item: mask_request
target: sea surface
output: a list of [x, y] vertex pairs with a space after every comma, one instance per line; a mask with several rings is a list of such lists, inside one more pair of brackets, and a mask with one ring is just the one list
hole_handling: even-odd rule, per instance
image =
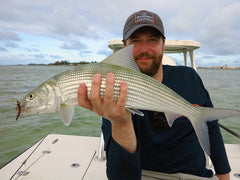
[[[79, 107], [75, 107], [75, 112], [72, 123], [67, 127], [61, 122], [59, 112], [48, 114], [41, 114], [24, 117], [21, 116], [16, 123], [16, 117], [17, 113], [16, 108], [16, 100], [20, 100], [22, 98], [31, 90], [35, 87], [49, 78], [59, 73], [68, 69], [73, 68], [72, 66], [0, 66], [0, 167], [1, 167], [24, 150], [35, 143], [49, 132], [54, 133], [74, 135], [93, 136], [99, 136], [101, 127], [101, 118], [95, 114], [89, 111]], [[240, 70], [214, 69], [199, 69], [197, 70], [210, 94], [213, 103], [215, 107], [224, 108], [240, 109]], [[240, 133], [240, 117], [219, 120], [220, 123], [238, 133]], [[240, 140], [224, 130], [221, 130], [223, 135], [224, 142], [227, 143], [240, 144]]]

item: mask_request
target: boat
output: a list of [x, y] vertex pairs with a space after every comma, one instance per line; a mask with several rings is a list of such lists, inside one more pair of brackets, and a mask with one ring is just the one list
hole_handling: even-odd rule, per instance
[[[94, 179], [103, 180], [107, 180], [106, 171], [106, 154], [104, 150], [104, 145], [103, 134], [99, 137], [78, 136], [58, 134], [48, 134], [42, 138], [35, 144], [20, 154], [5, 165], [0, 170], [0, 180], [7, 180], [11, 179], [16, 180], [27, 180], [31, 179], [48, 180], [62, 180], [69, 179], [73, 180], [77, 179], [96, 180]], [[200, 43], [196, 41], [174, 40], [166, 40], [165, 45], [165, 53], [182, 53], [184, 57], [184, 62], [185, 66], [191, 66], [192, 68], [196, 69], [195, 61], [193, 52], [200, 47]], [[228, 157], [232, 170], [230, 176], [231, 180], [240, 180], [240, 144], [225, 144]], [[123, 47], [122, 40], [113, 40], [109, 42], [108, 46], [115, 52]], [[164, 55], [163, 60], [163, 64], [177, 65], [169, 56]], [[207, 157], [207, 162], [206, 166], [214, 171], [214, 168], [209, 157]], [[142, 173], [145, 179], [152, 178], [158, 179], [155, 175], [150, 178], [151, 174]], [[189, 65], [188, 63], [188, 55], [189, 53], [191, 64]], [[236, 135], [235, 133], [223, 126], [229, 132]]]

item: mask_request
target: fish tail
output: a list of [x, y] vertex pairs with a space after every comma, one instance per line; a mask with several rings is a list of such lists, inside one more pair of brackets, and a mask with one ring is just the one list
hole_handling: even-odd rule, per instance
[[201, 107], [197, 107], [200, 111], [199, 115], [189, 118], [193, 120], [194, 121], [191, 121], [197, 136], [201, 146], [205, 152], [209, 155], [211, 154], [210, 144], [209, 137], [207, 122], [207, 121], [211, 121], [219, 119], [227, 118], [231, 117], [240, 116], [240, 111], [236, 110], [219, 108]]

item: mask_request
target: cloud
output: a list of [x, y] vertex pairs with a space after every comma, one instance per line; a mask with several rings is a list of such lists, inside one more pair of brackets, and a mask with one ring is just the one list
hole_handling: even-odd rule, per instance
[[50, 54], [38, 53], [40, 54], [35, 54], [31, 55], [31, 57], [39, 59], [50, 59], [48, 58], [53, 59], [58, 59], [62, 58], [62, 57], [58, 55]]
[[170, 13], [163, 14], [163, 19], [167, 36], [167, 39], [190, 39], [198, 41], [201, 43], [201, 47], [200, 51], [211, 54], [224, 56], [233, 54], [238, 55], [240, 54], [240, 38], [239, 34], [240, 26], [240, 2], [232, 0], [228, 1], [224, 0], [216, 1], [218, 0], [209, 1], [205, 3], [201, 1], [190, 1], [185, 0], [180, 2], [174, 1], [175, 7], [168, 7]]
[[[91, 0], [87, 1], [81, 0], [78, 1], [74, 0], [63, 1], [49, 0], [33, 1], [25, 0], [20, 1], [14, 0], [1, 0], [0, 13], [0, 52], [9, 53], [9, 57], [12, 52], [12, 48], [20, 46], [29, 53], [33, 52], [46, 53], [46, 48], [43, 44], [49, 44], [49, 38], [56, 41], [56, 50], [54, 53], [58, 52], [58, 48], [69, 50], [77, 50], [80, 57], [99, 54], [99, 55], [108, 56], [108, 48], [102, 48], [108, 40], [114, 39], [118, 39], [122, 37], [122, 29], [126, 19], [131, 13], [142, 9], [146, 9], [158, 13], [162, 19], [164, 24], [167, 39], [194, 40], [201, 42], [201, 47], [200, 51], [210, 56], [215, 56], [240, 55], [240, 38], [239, 34], [240, 26], [240, 2], [236, 0], [214, 0], [210, 1], [204, 0], [199, 0], [195, 1], [189, 0], [173, 0], [169, 1], [163, 0], [151, 0], [147, 1], [127, 0], [117, 1], [101, 0], [103, 1]], [[40, 37], [47, 37], [45, 42], [41, 42], [39, 48], [31, 47], [30, 42], [24, 46], [26, 39], [23, 35], [28, 35], [37, 39]], [[64, 59], [68, 59], [69, 55], [64, 51], [67, 55], [59, 54]], [[90, 42], [95, 41], [97, 45]]]
[[217, 57], [213, 55], [204, 55], [200, 57], [203, 59], [215, 59]]
[[[203, 20], [201, 24], [201, 27], [199, 27], [199, 32], [196, 36], [196, 37], [199, 41], [204, 43], [204, 48], [207, 52], [211, 51], [215, 54], [221, 55], [225, 55], [240, 54], [240, 38], [239, 34], [240, 26], [239, 21], [240, 23], [240, 2], [238, 2], [222, 7], [217, 7], [212, 10], [208, 15], [208, 17]], [[206, 50], [209, 49], [209, 51]]]
[[25, 64], [31, 64], [29, 63], [36, 64], [40, 64], [45, 63], [47, 64], [51, 62], [51, 61], [45, 58], [42, 57], [44, 56], [39, 55], [39, 57], [38, 57], [34, 55], [18, 54], [16, 55], [11, 55], [7, 57], [1, 56], [0, 55], [0, 59], [1, 65], [8, 65]]
[[33, 55], [32, 56], [32, 57], [39, 58], [43, 58], [44, 60], [45, 56], [44, 54], [35, 54]]
[[70, 50], [80, 50], [85, 49], [87, 48], [86, 44], [83, 44], [82, 42], [74, 40], [69, 41], [71, 42], [64, 42], [61, 46], [60, 44], [60, 48]]
[[18, 48], [19, 47], [18, 44], [17, 44], [13, 42], [8, 41], [4, 43], [6, 47], [14, 48]]
[[108, 48], [104, 48], [106, 47], [103, 48], [99, 50], [98, 51], [97, 53], [101, 55], [110, 56], [108, 55], [112, 54], [112, 50], [111, 50]]
[[240, 67], [240, 58], [237, 58], [239, 59], [234, 60], [233, 65], [234, 66], [236, 66]]
[[0, 45], [0, 51], [8, 52], [8, 50], [4, 47]]
[[7, 40], [16, 41], [20, 41], [21, 40], [17, 34], [11, 31], [6, 30], [2, 30], [1, 32], [0, 30], [0, 40]]
[[[83, 1], [76, 2], [75, 0], [70, 0], [67, 2], [62, 1], [60, 2], [56, 2], [53, 0], [43, 0], [37, 3], [33, 1], [29, 1], [23, 0], [21, 3], [17, 1], [13, 0], [2, 0], [0, 8], [0, 27], [4, 27], [10, 29], [15, 29], [16, 31], [38, 35], [49, 36], [57, 38], [61, 38], [68, 37], [75, 35], [82, 37], [94, 38], [98, 38], [99, 29], [94, 22], [99, 18], [96, 15], [95, 18], [89, 21], [88, 19], [89, 8], [92, 9], [94, 8], [92, 7], [99, 8], [91, 5], [91, 3]], [[85, 9], [86, 6], [88, 9]], [[11, 9], [11, 12], [8, 10]]]
[[81, 55], [91, 54], [93, 52], [90, 50], [79, 50], [79, 55], [80, 55], [83, 56]]
[[82, 12], [77, 12], [77, 8], [63, 7], [56, 7], [53, 11], [53, 12], [49, 14], [49, 22], [53, 25], [49, 28], [51, 32], [66, 36], [75, 35], [81, 36], [84, 37], [94, 38], [98, 37], [97, 33], [91, 25], [87, 20], [85, 16], [80, 13]]
[[2, 45], [0, 45], [0, 51], [7, 52], [8, 52], [8, 49], [6, 48], [18, 48], [18, 44], [15, 42], [21, 41], [21, 40], [18, 35], [14, 32], [8, 30], [0, 29], [0, 42], [2, 42]]
[[49, 55], [49, 57], [54, 59], [58, 59], [63, 58], [61, 56], [57, 55]]
[[40, 50], [36, 48], [30, 47], [32, 48], [25, 48], [26, 51], [31, 52], [40, 52]]

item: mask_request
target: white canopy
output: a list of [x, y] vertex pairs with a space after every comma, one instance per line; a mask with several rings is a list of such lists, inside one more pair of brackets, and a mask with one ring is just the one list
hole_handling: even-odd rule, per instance
[[[199, 48], [200, 48], [200, 42], [189, 40], [166, 40], [165, 43], [165, 48], [164, 53], [183, 53], [184, 55], [184, 62], [185, 66], [188, 66], [187, 53], [189, 52], [191, 63], [191, 67], [195, 69], [196, 69], [195, 60], [193, 51]], [[121, 39], [115, 39], [117, 40], [113, 40], [109, 41], [108, 46], [115, 52], [120, 49], [123, 48], [123, 43]], [[165, 58], [164, 56], [163, 63], [168, 61], [167, 59], [165, 62]], [[172, 65], [172, 61], [173, 60], [169, 61]], [[169, 63], [164, 63], [167, 64]], [[169, 57], [168, 58], [169, 60]]]

